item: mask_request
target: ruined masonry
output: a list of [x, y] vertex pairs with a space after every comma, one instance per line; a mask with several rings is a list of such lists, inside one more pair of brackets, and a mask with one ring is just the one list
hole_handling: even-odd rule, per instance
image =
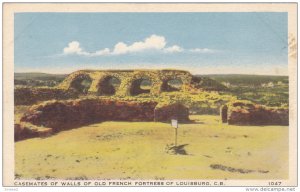
[[[140, 86], [143, 80], [151, 82], [150, 94], [157, 95], [164, 91], [168, 91], [172, 89], [168, 84], [169, 81], [174, 80], [178, 80], [182, 82], [181, 90], [185, 90], [189, 88], [192, 80], [192, 76], [189, 72], [185, 71], [177, 70], [81, 70], [73, 73], [68, 76], [57, 88], [64, 89], [75, 89], [80, 92], [85, 92], [89, 94], [100, 95], [132, 96], [137, 95], [141, 93], [145, 93], [145, 90], [141, 89]], [[88, 90], [82, 90], [84, 89], [81, 84], [85, 80], [90, 81], [91, 84]], [[120, 84], [118, 88], [114, 87], [110, 83], [112, 79], [119, 82]]]

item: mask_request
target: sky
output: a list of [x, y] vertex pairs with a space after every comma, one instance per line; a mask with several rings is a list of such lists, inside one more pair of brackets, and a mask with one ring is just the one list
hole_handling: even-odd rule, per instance
[[16, 13], [14, 19], [14, 64], [15, 72], [69, 73], [81, 69], [176, 69], [187, 70], [194, 74], [255, 74], [288, 75], [288, 42], [287, 13], [282, 12], [216, 13], [91, 13], [49, 13]]

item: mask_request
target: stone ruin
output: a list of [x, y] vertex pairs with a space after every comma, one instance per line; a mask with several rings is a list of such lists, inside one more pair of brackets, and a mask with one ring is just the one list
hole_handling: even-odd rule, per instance
[[[82, 95], [87, 96], [115, 96], [119, 97], [134, 96], [141, 94], [159, 95], [164, 92], [181, 91], [186, 91], [194, 89], [199, 90], [198, 85], [201, 80], [201, 78], [193, 76], [187, 71], [177, 70], [81, 70], [72, 73], [65, 78], [65, 80], [55, 87], [21, 87], [15, 88], [14, 92], [15, 98], [14, 96], [15, 105], [27, 105], [34, 104], [40, 101], [45, 101], [53, 99], [63, 100], [68, 99], [75, 99]], [[169, 82], [177, 83], [177, 87], [172, 86]], [[145, 89], [145, 85], [149, 85]]]
[[236, 101], [232, 103], [228, 103], [228, 104], [221, 107], [220, 112], [221, 118], [223, 123], [227, 123], [231, 125], [289, 125], [289, 110], [287, 109], [282, 108], [268, 107], [252, 103], [253, 102], [247, 101]]
[[[155, 95], [157, 95], [163, 92], [186, 90], [191, 86], [192, 76], [189, 72], [185, 71], [177, 70], [80, 70], [82, 71], [77, 71], [69, 75], [57, 88], [59, 88], [67, 90], [72, 89], [76, 90], [80, 93], [90, 94], [95, 95], [106, 95], [129, 96], [134, 96], [143, 93], [149, 93]], [[169, 85], [169, 81], [176, 80], [182, 83], [181, 89], [177, 89]], [[149, 90], [141, 89], [142, 82], [147, 81], [151, 87]], [[85, 88], [82, 84], [83, 81], [87, 81], [91, 84]]]
[[169, 105], [159, 105], [155, 102], [119, 101], [115, 100], [94, 98], [94, 99], [85, 98], [85, 99], [68, 100], [62, 101], [64, 100], [56, 101], [58, 100], [47, 101], [37, 105], [33, 105], [21, 118], [19, 123], [15, 124], [15, 140], [21, 140], [26, 138], [44, 136], [64, 130], [80, 127], [85, 125], [107, 121], [132, 121], [136, 122], [140, 121], [145, 122], [155, 121], [162, 122], [168, 122], [174, 118], [179, 120], [180, 122], [189, 121], [189, 110], [184, 106], [177, 103]]
[[[189, 121], [189, 109], [185, 106], [179, 103], [163, 103], [139, 101], [123, 101], [116, 99], [90, 98], [78, 99], [80, 95], [89, 96], [111, 96], [115, 95], [118, 98], [143, 94], [159, 95], [163, 92], [180, 91], [187, 92], [197, 90], [195, 93], [201, 90], [201, 78], [193, 76], [188, 71], [174, 70], [81, 70], [70, 74], [65, 80], [55, 87], [15, 88], [15, 105], [31, 105], [41, 101], [45, 101], [37, 105], [33, 105], [21, 118], [20, 122], [15, 123], [15, 140], [20, 140], [32, 137], [36, 137], [45, 136], [62, 130], [74, 128], [93, 123], [108, 121], [153, 121], [168, 122], [172, 119], [177, 119], [182, 122]], [[223, 123], [242, 125], [288, 125], [288, 109], [273, 109], [251, 103], [247, 102], [241, 102], [229, 103], [220, 108], [221, 119]], [[175, 87], [170, 84], [170, 81], [178, 81], [181, 87]], [[142, 88], [145, 84], [147, 88]]]
[[[134, 96], [145, 93], [145, 94], [158, 95], [163, 92], [180, 91], [185, 91], [191, 88], [194, 77], [188, 71], [174, 70], [80, 70], [68, 75], [65, 80], [55, 87], [23, 88], [19, 88], [15, 89], [15, 105], [30, 105], [42, 101], [46, 101], [36, 105], [34, 105], [21, 117], [20, 122], [15, 124], [15, 140], [21, 140], [27, 138], [47, 135], [61, 130], [73, 128], [84, 125], [98, 122], [109, 121], [156, 121], [165, 122], [176, 117], [179, 121], [189, 121], [189, 109], [181, 104], [177, 103], [160, 105], [156, 102], [138, 102], [122, 101], [99, 98], [90, 98], [78, 99], [79, 95], [89, 96], [110, 96], [114, 95], [118, 97], [130, 96]], [[181, 87], [175, 87], [170, 84], [170, 81], [176, 81]], [[142, 88], [145, 84], [148, 88]]]

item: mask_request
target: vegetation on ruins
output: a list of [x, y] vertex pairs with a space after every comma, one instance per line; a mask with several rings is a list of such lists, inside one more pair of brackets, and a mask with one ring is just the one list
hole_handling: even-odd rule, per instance
[[[193, 76], [189, 73], [185, 71], [169, 70], [142, 70], [100, 71], [84, 70], [82, 71], [77, 71], [69, 75], [50, 75], [42, 73], [19, 73], [15, 74], [15, 104], [20, 105], [24, 104], [27, 105], [50, 99], [60, 99], [94, 97], [107, 98], [115, 100], [130, 101], [154, 101], [158, 103], [158, 107], [176, 103], [181, 103], [188, 107], [191, 114], [219, 114], [220, 107], [226, 103], [235, 101], [236, 99], [251, 101], [255, 103], [273, 107], [288, 108], [288, 78], [284, 76], [235, 75], [211, 75]], [[51, 88], [48, 86], [41, 87], [34, 84], [20, 87], [19, 81], [43, 81], [45, 85], [55, 81], [57, 86]]]
[[[263, 105], [275, 107], [288, 107], [289, 89], [288, 85], [289, 81], [287, 76], [278, 76], [256, 75], [193, 75], [193, 81], [197, 82], [196, 87], [208, 92], [215, 91], [222, 95], [230, 95], [242, 100], [248, 100]], [[30, 89], [42, 86], [53, 87], [62, 82], [68, 75], [59, 75], [40, 73], [15, 73], [15, 87], [29, 87]], [[113, 87], [107, 88], [108, 96], [120, 87], [120, 82], [117, 78], [111, 77], [113, 78], [107, 79]], [[169, 81], [167, 84], [181, 89], [182, 83], [179, 79]], [[141, 86], [145, 88], [152, 85], [150, 81], [142, 81]], [[86, 88], [90, 86], [89, 82], [82, 82]], [[141, 97], [140, 94], [134, 97]], [[147, 96], [141, 96], [144, 98]]]
[[[64, 78], [64, 74], [55, 78], [55, 75], [48, 76], [44, 74], [40, 76], [33, 74], [32, 79], [27, 79], [29, 75], [23, 77], [20, 74], [16, 75], [16, 80], [29, 81], [39, 81], [43, 79], [47, 82], [61, 82], [54, 87], [48, 86], [23, 86], [15, 84], [15, 105], [30, 105], [37, 104], [30, 108], [27, 112], [16, 119], [15, 124], [16, 134], [19, 139], [47, 134], [54, 131], [75, 125], [82, 125], [96, 121], [99, 122], [107, 120], [127, 120], [132, 121], [137, 118], [141, 121], [157, 120], [162, 121], [168, 121], [175, 116], [184, 121], [188, 120], [189, 114], [211, 114], [220, 115], [223, 123], [248, 125], [257, 124], [273, 124], [288, 125], [288, 81], [286, 77], [246, 76], [237, 76], [233, 75], [225, 76], [212, 76], [213, 80], [206, 76], [193, 76], [188, 71], [172, 70], [118, 70], [104, 71], [82, 70], [73, 73]], [[150, 103], [151, 107], [147, 107]]]

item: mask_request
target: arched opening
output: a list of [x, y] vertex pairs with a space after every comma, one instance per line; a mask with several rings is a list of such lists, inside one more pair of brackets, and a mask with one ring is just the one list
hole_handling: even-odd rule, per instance
[[98, 87], [98, 95], [115, 95], [117, 90], [119, 87], [121, 83], [120, 79], [117, 78], [113, 76], [108, 76], [103, 79], [103, 80], [99, 82]]
[[183, 83], [181, 79], [177, 78], [173, 78], [175, 79], [170, 79], [163, 81], [162, 88], [161, 86], [161, 91], [166, 92], [179, 91], [182, 87]]
[[134, 80], [131, 85], [130, 94], [131, 95], [133, 96], [145, 93], [146, 94], [150, 93], [151, 88], [152, 86], [152, 82], [149, 78], [145, 77], [142, 77], [142, 78]]
[[78, 92], [83, 94], [87, 94], [89, 89], [92, 82], [92, 80], [89, 76], [89, 75], [82, 74], [82, 75], [77, 76], [71, 83], [70, 87], [73, 89], [74, 89]]

